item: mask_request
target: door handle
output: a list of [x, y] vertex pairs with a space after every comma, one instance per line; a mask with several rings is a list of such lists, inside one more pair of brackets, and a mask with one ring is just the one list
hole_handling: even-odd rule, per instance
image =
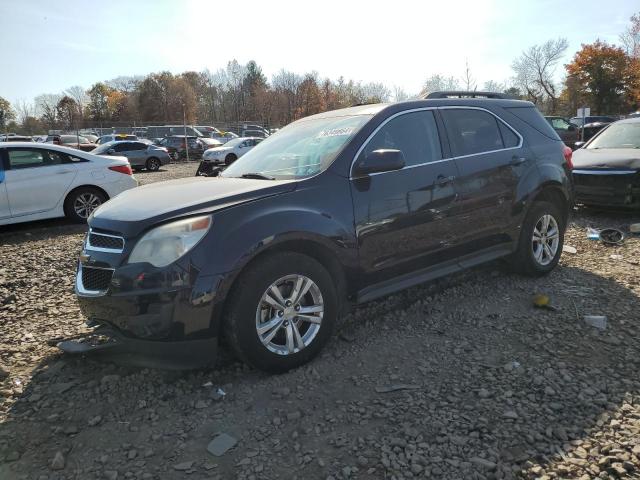
[[517, 166], [522, 164], [526, 162], [527, 160], [527, 159], [523, 157], [519, 157], [513, 156], [509, 164], [512, 166]]
[[63, 174], [72, 173], [72, 170], [60, 170], [55, 173], [59, 174]]
[[447, 176], [439, 175], [436, 180], [436, 184], [439, 186], [444, 186], [452, 182], [455, 178], [455, 176]]

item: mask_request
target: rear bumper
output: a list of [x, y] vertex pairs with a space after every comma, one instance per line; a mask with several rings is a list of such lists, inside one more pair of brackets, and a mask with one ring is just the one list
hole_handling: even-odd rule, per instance
[[110, 198], [112, 198], [124, 191], [134, 188], [138, 186], [138, 181], [133, 175], [129, 175], [119, 174], [123, 177], [117, 181], [105, 184], [101, 184], [100, 187], [106, 191]]
[[603, 171], [584, 169], [575, 169], [573, 173], [575, 201], [581, 204], [623, 208], [640, 208], [640, 172], [631, 170]]

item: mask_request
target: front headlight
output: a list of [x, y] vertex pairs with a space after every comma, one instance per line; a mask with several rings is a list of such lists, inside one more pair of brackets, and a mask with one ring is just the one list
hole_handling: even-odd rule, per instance
[[212, 223], [212, 216], [199, 216], [170, 223], [154, 228], [145, 234], [137, 243], [129, 257], [128, 263], [148, 262], [156, 267], [163, 267], [172, 263], [189, 251], [203, 238], [208, 231]]

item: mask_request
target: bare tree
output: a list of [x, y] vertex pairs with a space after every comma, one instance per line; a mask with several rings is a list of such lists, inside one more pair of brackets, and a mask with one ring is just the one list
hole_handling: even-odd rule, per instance
[[631, 25], [628, 26], [624, 33], [620, 35], [620, 39], [625, 49], [627, 54], [633, 58], [640, 59], [640, 12], [630, 16]]
[[25, 120], [29, 117], [35, 117], [35, 108], [33, 104], [29, 103], [26, 100], [22, 99], [15, 103], [15, 109], [17, 113], [17, 117], [18, 121], [21, 125], [25, 123]]
[[401, 87], [394, 85], [393, 90], [393, 98], [395, 102], [399, 102], [408, 100], [408, 99], [412, 97]]
[[360, 95], [362, 98], [362, 103], [376, 103], [385, 102], [389, 101], [391, 95], [390, 91], [384, 84], [380, 83], [371, 82], [363, 85], [359, 85]]
[[89, 97], [85, 89], [80, 86], [72, 86], [64, 91], [64, 94], [71, 98], [82, 108], [86, 106], [89, 101]]
[[475, 78], [472, 75], [468, 60], [467, 58], [465, 61], [465, 72], [462, 78], [462, 83], [465, 87], [465, 91], [473, 91], [477, 90], [477, 86]]
[[133, 92], [145, 78], [145, 76], [141, 76], [120, 76], [110, 80], [104, 82], [104, 84], [111, 88], [127, 93]]
[[515, 82], [536, 103], [549, 99], [551, 106], [551, 112], [555, 112], [557, 103], [557, 88], [554, 79], [555, 68], [568, 48], [568, 41], [564, 38], [559, 38], [555, 40], [549, 40], [543, 44], [531, 46], [520, 55], [511, 65], [515, 73]]
[[36, 110], [36, 114], [41, 117], [41, 120], [50, 128], [54, 128], [58, 120], [56, 107], [63, 95], [58, 94], [42, 94], [35, 97], [34, 102]]
[[489, 80], [483, 83], [483, 90], [489, 92], [504, 92], [507, 88], [505, 82], [498, 82], [493, 80]]
[[431, 92], [440, 91], [444, 91], [459, 90], [459, 83], [457, 79], [452, 76], [446, 77], [440, 74], [435, 74], [426, 79], [420, 96], [423, 96]]

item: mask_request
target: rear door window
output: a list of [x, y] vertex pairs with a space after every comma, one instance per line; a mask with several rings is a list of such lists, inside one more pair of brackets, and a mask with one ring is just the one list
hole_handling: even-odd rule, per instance
[[147, 149], [147, 145], [141, 142], [133, 142], [129, 144], [131, 146], [130, 150], [137, 150], [135, 151], [145, 150]]
[[453, 155], [458, 156], [472, 155], [482, 153], [504, 149], [505, 145], [496, 116], [482, 110], [459, 108], [461, 109], [445, 109], [441, 111], [446, 127]]

